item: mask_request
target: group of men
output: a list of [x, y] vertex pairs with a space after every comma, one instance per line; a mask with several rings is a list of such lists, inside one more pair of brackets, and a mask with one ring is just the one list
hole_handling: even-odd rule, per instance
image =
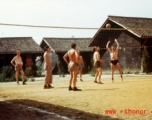
[[[71, 44], [71, 48], [63, 57], [64, 61], [66, 62], [68, 66], [68, 70], [70, 73], [69, 90], [69, 91], [73, 90], [74, 91], [81, 91], [81, 89], [78, 89], [76, 85], [77, 77], [79, 71], [80, 75], [80, 79], [82, 82], [82, 70], [84, 66], [84, 62], [82, 56], [80, 55], [80, 51], [77, 51], [77, 47], [75, 43], [73, 43]], [[51, 58], [50, 54], [49, 54], [51, 50], [49, 46], [45, 46], [44, 49], [45, 51], [43, 56], [44, 58], [44, 70], [46, 71], [45, 78], [44, 89], [46, 89], [55, 88], [51, 85], [52, 83], [52, 73], [51, 62]], [[112, 81], [113, 83], [114, 81], [114, 67], [116, 66], [123, 81], [122, 74], [122, 73], [118, 59], [118, 55], [119, 45], [118, 41], [115, 38], [115, 41], [117, 45], [117, 47], [116, 47], [112, 45], [110, 50], [109, 45], [110, 41], [109, 40], [106, 46], [107, 49], [110, 54], [111, 61]], [[100, 58], [100, 54], [99, 52], [100, 48], [95, 46], [93, 49], [94, 50], [93, 59], [94, 66], [96, 70], [95, 78], [94, 82], [99, 84], [103, 84], [103, 82], [101, 82], [101, 78], [102, 72], [101, 64], [104, 65], [106, 65], [104, 61]], [[23, 63], [22, 59], [20, 55], [20, 51], [17, 51], [17, 55], [12, 59], [11, 64], [15, 67], [16, 75], [16, 80], [18, 85], [19, 83], [18, 77], [19, 71], [22, 75], [22, 82], [24, 86], [25, 84], [24, 77], [24, 73], [22, 68], [23, 64]], [[73, 83], [73, 88], [72, 86]]]

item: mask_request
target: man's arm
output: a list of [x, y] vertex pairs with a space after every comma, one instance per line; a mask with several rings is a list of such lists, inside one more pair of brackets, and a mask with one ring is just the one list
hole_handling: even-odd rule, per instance
[[78, 53], [75, 49], [76, 61], [77, 65], [79, 61]]
[[68, 55], [68, 51], [63, 57], [64, 61], [68, 64], [68, 60], [67, 59]]
[[45, 64], [46, 64], [46, 68], [50, 68], [51, 70], [51, 67], [48, 59], [48, 55], [47, 52], [44, 56]]
[[23, 67], [23, 62], [22, 57], [20, 57], [21, 59], [21, 64]]
[[108, 46], [109, 46], [110, 41], [108, 41], [106, 47], [106, 48], [108, 51], [109, 53], [110, 51], [110, 50]]
[[15, 57], [11, 60], [11, 64], [14, 66], [15, 66], [14, 61], [15, 61]]
[[117, 50], [118, 52], [119, 48], [119, 44], [116, 38], [115, 41], [117, 45], [116, 51]]
[[85, 65], [84, 64], [83, 57], [81, 55], [81, 58], [82, 62], [84, 68]]

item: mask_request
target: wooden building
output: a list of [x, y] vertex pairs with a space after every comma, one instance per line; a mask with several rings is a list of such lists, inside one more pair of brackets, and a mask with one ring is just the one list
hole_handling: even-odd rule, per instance
[[[106, 45], [108, 41], [111, 41], [111, 45], [114, 44], [115, 44], [114, 39], [116, 38], [118, 41], [120, 45], [119, 56], [118, 55], [120, 64], [123, 69], [137, 70], [141, 70], [141, 66], [142, 52], [143, 46], [147, 46], [147, 48], [150, 54], [151, 57], [152, 55], [152, 18], [144, 18], [116, 16], [108, 16], [108, 17], [94, 36], [91, 40], [88, 46], [90, 47], [95, 46], [100, 46], [101, 50], [100, 52], [101, 52], [102, 59], [106, 62], [108, 66], [106, 67], [107, 69], [111, 67], [109, 66], [110, 60], [110, 56], [106, 49]], [[111, 27], [109, 28], [106, 27], [107, 24], [110, 24]]]
[[89, 42], [92, 39], [90, 38], [43, 38], [40, 44], [40, 47], [43, 48], [47, 45], [50, 46], [51, 49], [57, 53], [64, 67], [66, 72], [67, 72], [67, 66], [63, 59], [64, 54], [70, 49], [71, 49], [71, 43], [74, 42], [75, 42], [77, 46], [77, 50], [79, 50], [80, 51], [82, 56], [84, 60], [86, 65], [84, 70], [84, 74], [85, 73], [89, 71], [91, 67], [91, 58], [93, 53], [93, 49], [92, 48], [87, 46]]
[[21, 51], [21, 56], [23, 60], [24, 65], [23, 68], [27, 67], [25, 66], [30, 66], [35, 65], [35, 60], [37, 56], [41, 56], [43, 53], [43, 51], [39, 45], [34, 41], [32, 37], [8, 37], [6, 38], [0, 38], [0, 67], [8, 65], [12, 65], [10, 63], [12, 59], [16, 54], [16, 51], [19, 50]]

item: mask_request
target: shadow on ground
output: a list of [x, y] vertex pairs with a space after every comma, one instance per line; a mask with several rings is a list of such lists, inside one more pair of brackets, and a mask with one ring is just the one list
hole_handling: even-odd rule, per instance
[[[114, 118], [113, 118], [109, 116], [104, 116], [96, 114], [90, 113], [83, 111], [74, 109], [61, 106], [45, 103], [32, 100], [26, 99], [15, 99], [17, 100], [1, 101], [0, 104], [0, 120], [37, 120], [73, 120], [120, 120], [122, 119]], [[56, 115], [57, 116], [52, 116], [46, 115], [49, 113], [55, 113]], [[30, 108], [34, 108], [42, 110], [43, 112], [38, 111], [34, 109], [35, 110], [30, 110]], [[61, 117], [61, 116], [65, 116], [66, 117]], [[67, 119], [66, 118], [67, 116]]]

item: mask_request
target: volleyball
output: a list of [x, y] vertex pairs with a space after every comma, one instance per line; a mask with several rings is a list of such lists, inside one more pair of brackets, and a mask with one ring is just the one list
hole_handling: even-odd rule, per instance
[[106, 28], [111, 28], [111, 26], [108, 22], [108, 24], [106, 24]]

